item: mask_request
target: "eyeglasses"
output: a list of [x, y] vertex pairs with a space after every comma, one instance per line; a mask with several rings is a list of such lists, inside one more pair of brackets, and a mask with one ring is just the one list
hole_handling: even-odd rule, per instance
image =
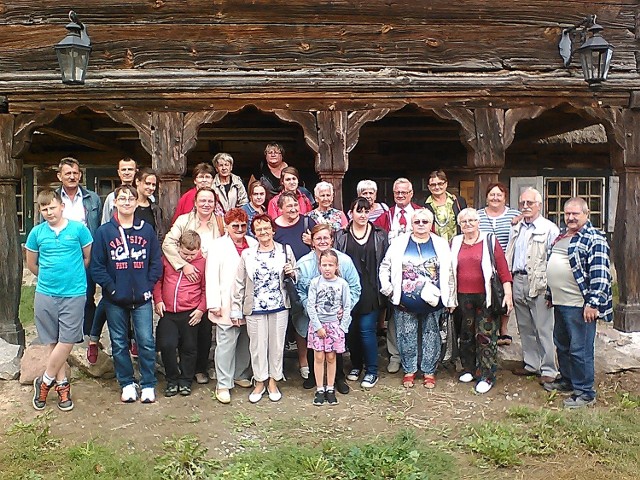
[[258, 233], [262, 233], [272, 231], [272, 227], [270, 226], [266, 226], [264, 227], [260, 227], [255, 229], [255, 232]]
[[415, 220], [412, 222], [414, 225], [418, 225], [422, 224], [423, 225], [427, 225], [432, 223], [431, 221], [424, 219], [418, 219], [420, 220]]
[[196, 176], [196, 180], [213, 180], [213, 176], [209, 174], [207, 174], [203, 175], [201, 174]]
[[429, 183], [428, 186], [433, 188], [438, 187], [442, 187], [448, 182], [441, 181], [439, 182]]
[[401, 196], [406, 196], [412, 193], [412, 191], [393, 191], [394, 195]]
[[331, 242], [331, 237], [327, 236], [326, 238], [325, 236], [319, 237], [317, 236], [312, 239], [315, 241], [325, 243]]
[[117, 201], [121, 203], [132, 203], [136, 201], [136, 198], [132, 196], [128, 197], [117, 197], [116, 200]]
[[466, 224], [470, 225], [478, 222], [480, 220], [476, 219], [464, 219], [459, 222], [459, 225], [463, 225]]
[[235, 230], [243, 230], [247, 228], [247, 224], [245, 223], [241, 223], [243, 224], [231, 224], [230, 227]]
[[520, 201], [519, 204], [521, 206], [532, 206], [537, 204], [540, 202], [533, 200], [535, 201], [523, 200], [525, 201]]

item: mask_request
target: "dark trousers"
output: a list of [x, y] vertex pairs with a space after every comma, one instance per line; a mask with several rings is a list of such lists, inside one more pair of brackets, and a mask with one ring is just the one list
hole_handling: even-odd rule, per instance
[[462, 319], [459, 336], [460, 340], [459, 353], [464, 372], [471, 373], [476, 379], [494, 382], [497, 368], [497, 340], [500, 324], [500, 317], [493, 317], [486, 308], [485, 293], [477, 294], [458, 294], [458, 303]]
[[197, 327], [197, 358], [195, 366], [195, 373], [200, 373], [207, 374], [209, 362], [209, 355], [212, 344], [212, 324], [208, 318], [207, 312], [205, 313]]
[[[96, 286], [95, 282], [92, 280], [89, 268], [86, 271], [87, 288], [86, 295], [86, 301], [84, 310], [84, 314], [83, 331], [84, 335], [90, 335], [93, 323], [96, 310], [95, 298]], [[102, 326], [105, 324], [103, 322]]]
[[[192, 326], [188, 324], [191, 311], [174, 313], [166, 312], [159, 321], [156, 332], [156, 348], [160, 352], [165, 369], [167, 383], [190, 386], [196, 371], [196, 362], [199, 325]], [[200, 323], [204, 323], [204, 317]]]

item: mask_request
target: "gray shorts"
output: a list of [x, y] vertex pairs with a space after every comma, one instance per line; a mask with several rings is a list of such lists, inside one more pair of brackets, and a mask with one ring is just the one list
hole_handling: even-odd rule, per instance
[[40, 341], [46, 345], [58, 343], [78, 343], [83, 341], [83, 331], [84, 309], [86, 299], [85, 295], [73, 297], [58, 297], [50, 296], [36, 292], [34, 302], [35, 323]]

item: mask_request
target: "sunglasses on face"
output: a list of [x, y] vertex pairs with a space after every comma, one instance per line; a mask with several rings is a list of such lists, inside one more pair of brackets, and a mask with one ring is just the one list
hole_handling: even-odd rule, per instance
[[412, 222], [414, 225], [418, 225], [422, 224], [423, 225], [427, 225], [432, 223], [431, 221], [424, 219], [418, 219], [420, 220], [415, 220]]

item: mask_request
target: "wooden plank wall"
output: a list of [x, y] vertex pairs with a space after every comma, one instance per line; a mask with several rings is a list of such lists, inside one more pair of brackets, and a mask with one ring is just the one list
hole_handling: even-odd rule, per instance
[[485, 71], [533, 70], [546, 71], [563, 68], [556, 47], [562, 28], [578, 22], [588, 14], [597, 14], [599, 23], [605, 27], [604, 37], [616, 46], [613, 70], [628, 71], [637, 70], [638, 34], [638, 0], [601, 0], [596, 2], [564, 0], [497, 1], [493, 0], [357, 0], [337, 2], [333, 0], [182, 0], [84, 0], [76, 4], [54, 0], [0, 0], [0, 73], [21, 70], [52, 70], [58, 67], [52, 46], [64, 37], [68, 11], [71, 6], [88, 26], [93, 45], [90, 69], [149, 69], [164, 68], [297, 70], [307, 68], [357, 68], [376, 70], [386, 67], [417, 71]]

